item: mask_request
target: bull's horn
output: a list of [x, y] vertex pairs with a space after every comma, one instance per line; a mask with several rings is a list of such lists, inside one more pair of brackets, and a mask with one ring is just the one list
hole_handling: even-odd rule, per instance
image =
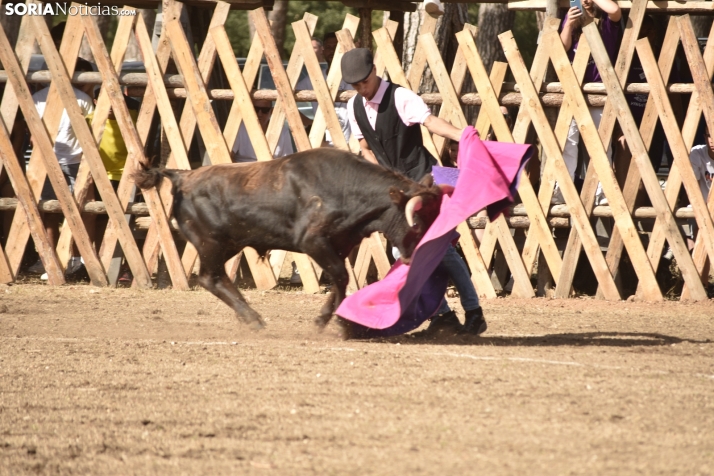
[[414, 213], [421, 209], [423, 204], [423, 198], [420, 196], [413, 196], [407, 203], [405, 207], [405, 214], [407, 222], [410, 227], [414, 227]]

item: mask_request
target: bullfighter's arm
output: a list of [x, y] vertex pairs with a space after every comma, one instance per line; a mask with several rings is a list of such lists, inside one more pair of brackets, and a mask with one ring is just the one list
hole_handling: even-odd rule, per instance
[[464, 128], [457, 128], [444, 120], [432, 114], [427, 117], [423, 124], [430, 132], [452, 140], [453, 141], [459, 142], [463, 132]]
[[361, 148], [362, 154], [365, 159], [373, 163], [378, 164], [376, 157], [373, 152], [364, 138], [358, 140]]

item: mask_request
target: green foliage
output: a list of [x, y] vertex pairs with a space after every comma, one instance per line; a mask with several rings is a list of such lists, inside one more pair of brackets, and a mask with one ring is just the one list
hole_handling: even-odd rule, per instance
[[[537, 45], [537, 40], [539, 32], [535, 12], [531, 11], [517, 11], [515, 15], [513, 30], [512, 30], [522, 56], [527, 67], [530, 67], [532, 63]], [[478, 10], [479, 4], [468, 4], [468, 12], [469, 24], [478, 25]]]
[[250, 47], [250, 33], [247, 12], [243, 11], [233, 10], [229, 14], [225, 24], [225, 28], [236, 56], [239, 57], [246, 57]]
[[531, 66], [537, 46], [537, 41], [539, 33], [535, 11], [517, 11], [515, 17], [513, 30], [513, 34], [525, 63], [528, 68]]
[[[295, 41], [294, 33], [291, 24], [301, 19], [306, 12], [311, 13], [319, 17], [314, 34], [317, 38], [322, 38], [325, 33], [341, 29], [345, 17], [348, 13], [358, 15], [357, 10], [343, 5], [337, 2], [319, 1], [289, 1], [286, 28], [285, 51], [291, 52]], [[246, 57], [250, 47], [249, 29], [247, 11], [231, 11], [226, 23], [226, 29], [237, 57]], [[373, 28], [380, 28], [382, 12], [374, 12], [372, 24]]]

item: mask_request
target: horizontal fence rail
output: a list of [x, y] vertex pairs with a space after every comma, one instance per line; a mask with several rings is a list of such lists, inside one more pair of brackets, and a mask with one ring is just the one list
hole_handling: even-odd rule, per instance
[[[714, 256], [714, 194], [703, 198], [689, 156], [701, 121], [714, 126], [714, 28], [702, 53], [687, 13], [712, 12], [712, 2], [618, 2], [629, 14], [617, 60], [611, 63], [595, 23], [584, 25], [579, 47], [571, 64], [558, 35], [559, 20], [547, 19], [529, 72], [510, 31], [498, 36], [507, 62], [497, 62], [487, 72], [477, 48], [478, 29], [469, 23], [456, 36], [458, 47], [451, 71], [447, 70], [434, 38], [435, 19], [425, 16], [414, 57], [405, 71], [392, 42], [398, 26], [391, 20], [373, 33], [377, 73], [417, 93], [427, 70], [439, 91], [418, 94], [442, 118], [459, 127], [468, 126], [464, 106], [479, 106], [474, 125], [483, 138], [490, 134], [498, 141], [536, 144], [541, 164], [523, 172], [517, 204], [495, 221], [476, 215], [459, 226], [459, 244], [480, 297], [492, 298], [505, 291], [523, 299], [548, 292], [563, 299], [574, 295], [573, 285], [579, 265], [591, 268], [601, 298], [615, 300], [627, 298], [626, 290], [637, 288], [637, 298], [656, 302], [666, 297], [657, 276], [664, 252], [670, 250], [682, 275], [682, 299], [707, 300], [711, 260]], [[148, 151], [160, 123], [159, 153], [167, 168], [187, 170], [202, 165], [232, 163], [231, 150], [241, 126], [245, 126], [259, 160], [271, 160], [286, 122], [298, 152], [323, 146], [328, 131], [336, 148], [360, 152], [355, 138], [345, 141], [334, 103], [348, 101], [356, 92], [341, 90], [340, 58], [353, 47], [361, 19], [348, 14], [338, 35], [338, 48], [325, 76], [309, 41], [319, 18], [309, 13], [291, 25], [297, 41], [285, 67], [278, 52], [262, 7], [248, 12], [257, 33], [241, 69], [224, 28], [232, 4], [218, 1], [197, 55], [179, 20], [184, 4], [170, 1], [164, 11], [160, 41], [154, 46], [141, 14], [120, 16], [111, 52], [106, 47], [93, 17], [68, 16], [66, 31], [58, 50], [42, 18], [23, 16], [18, 41], [12, 46], [0, 27], [0, 84], [4, 89], [0, 107], [0, 157], [15, 196], [0, 198], [0, 212], [13, 216], [0, 257], [0, 282], [13, 282], [20, 273], [27, 244], [32, 240], [53, 286], [64, 283], [73, 243], [79, 248], [93, 285], [117, 283], [118, 266], [124, 259], [134, 274], [133, 286], [149, 288], [160, 259], [164, 260], [174, 289], [187, 289], [197, 261], [197, 251], [177, 233], [170, 186], [145, 191], [139, 204], [130, 173], [149, 162]], [[366, 285], [371, 266], [383, 278], [391, 267], [384, 236], [373, 234], [347, 262], [351, 292]], [[73, 193], [66, 186], [53, 149], [54, 134], [66, 109], [84, 154]], [[276, 249], [264, 261], [249, 247], [226, 263], [226, 271], [234, 280], [243, 261], [261, 290], [276, 287], [287, 253]], [[111, 109], [129, 151], [125, 169], [116, 192], [111, 188], [98, 149]], [[590, 160], [579, 192], [562, 157], [572, 121], [580, 131], [581, 148]], [[672, 12], [658, 58], [646, 39], [638, 39], [645, 12]], [[21, 111], [34, 141], [26, 169], [10, 139]], [[72, 86], [100, 85], [92, 124], [80, 114]], [[320, 268], [305, 255], [293, 255], [306, 292], [319, 292]], [[130, 37], [134, 36], [142, 54], [145, 72], [120, 72]], [[106, 215], [109, 223], [102, 241], [94, 244], [79, 214]], [[66, 218], [56, 247], [44, 229], [40, 213]], [[83, 39], [90, 46], [98, 72], [74, 71]], [[679, 46], [693, 82], [668, 82]], [[252, 100], [274, 101], [274, 110], [266, 131], [261, 130]], [[666, 169], [651, 163], [650, 153], [666, 139], [673, 159]], [[425, 146], [440, 160], [446, 151], [447, 141], [422, 129]], [[43, 117], [38, 116], [30, 92], [45, 84], [51, 85]], [[297, 102], [319, 104], [309, 133], [302, 123]], [[250, 90], [266, 62], [276, 89]], [[27, 71], [35, 42], [46, 59], [47, 71]], [[636, 123], [625, 95], [638, 94], [644, 105], [643, 118]], [[613, 166], [606, 151], [623, 136], [632, 159], [617, 153]], [[604, 82], [582, 84], [586, 67], [592, 58]], [[645, 76], [640, 82], [625, 82], [636, 54]], [[691, 253], [681, 228], [696, 222], [698, 231]], [[51, 182], [58, 200], [39, 200], [46, 176]], [[123, 95], [142, 99], [137, 117], [131, 117]], [[543, 1], [509, 2], [510, 9], [541, 9]], [[638, 282], [622, 286], [623, 266], [631, 267]], [[312, 89], [297, 88], [303, 69], [307, 70]], [[512, 107], [513, 124], [507, 123], [500, 106]], [[593, 121], [591, 108], [603, 108], [598, 128]], [[594, 202], [597, 187], [602, 188], [607, 204]], [[557, 185], [564, 204], [551, 204]], [[196, 137], [200, 137], [200, 161], [196, 162]], [[89, 201], [95, 183], [101, 197]], [[223, 85], [210, 79], [222, 71]], [[549, 66], [557, 77], [546, 78]], [[691, 205], [678, 201], [685, 194]]]

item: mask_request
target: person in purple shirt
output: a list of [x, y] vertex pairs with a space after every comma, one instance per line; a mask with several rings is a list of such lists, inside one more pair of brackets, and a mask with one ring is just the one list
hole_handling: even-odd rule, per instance
[[[621, 34], [620, 22], [621, 16], [621, 10], [617, 3], [611, 0], [581, 0], [584, 12], [576, 7], [571, 7], [561, 24], [560, 36], [571, 63], [575, 57], [582, 32], [581, 19], [585, 16], [599, 18], [598, 28], [611, 63], [615, 63]], [[563, 157], [572, 180], [575, 176], [578, 160], [578, 146], [580, 135], [577, 125], [573, 119], [563, 151]], [[603, 81], [591, 56], [586, 69], [583, 84]], [[599, 127], [604, 107], [589, 107], [590, 113], [596, 127]], [[556, 189], [553, 196], [552, 203], [561, 205], [565, 201], [556, 183]], [[596, 204], [604, 204], [607, 203], [599, 183], [598, 186]], [[607, 150], [608, 157], [612, 163], [612, 149], [608, 143]]]

